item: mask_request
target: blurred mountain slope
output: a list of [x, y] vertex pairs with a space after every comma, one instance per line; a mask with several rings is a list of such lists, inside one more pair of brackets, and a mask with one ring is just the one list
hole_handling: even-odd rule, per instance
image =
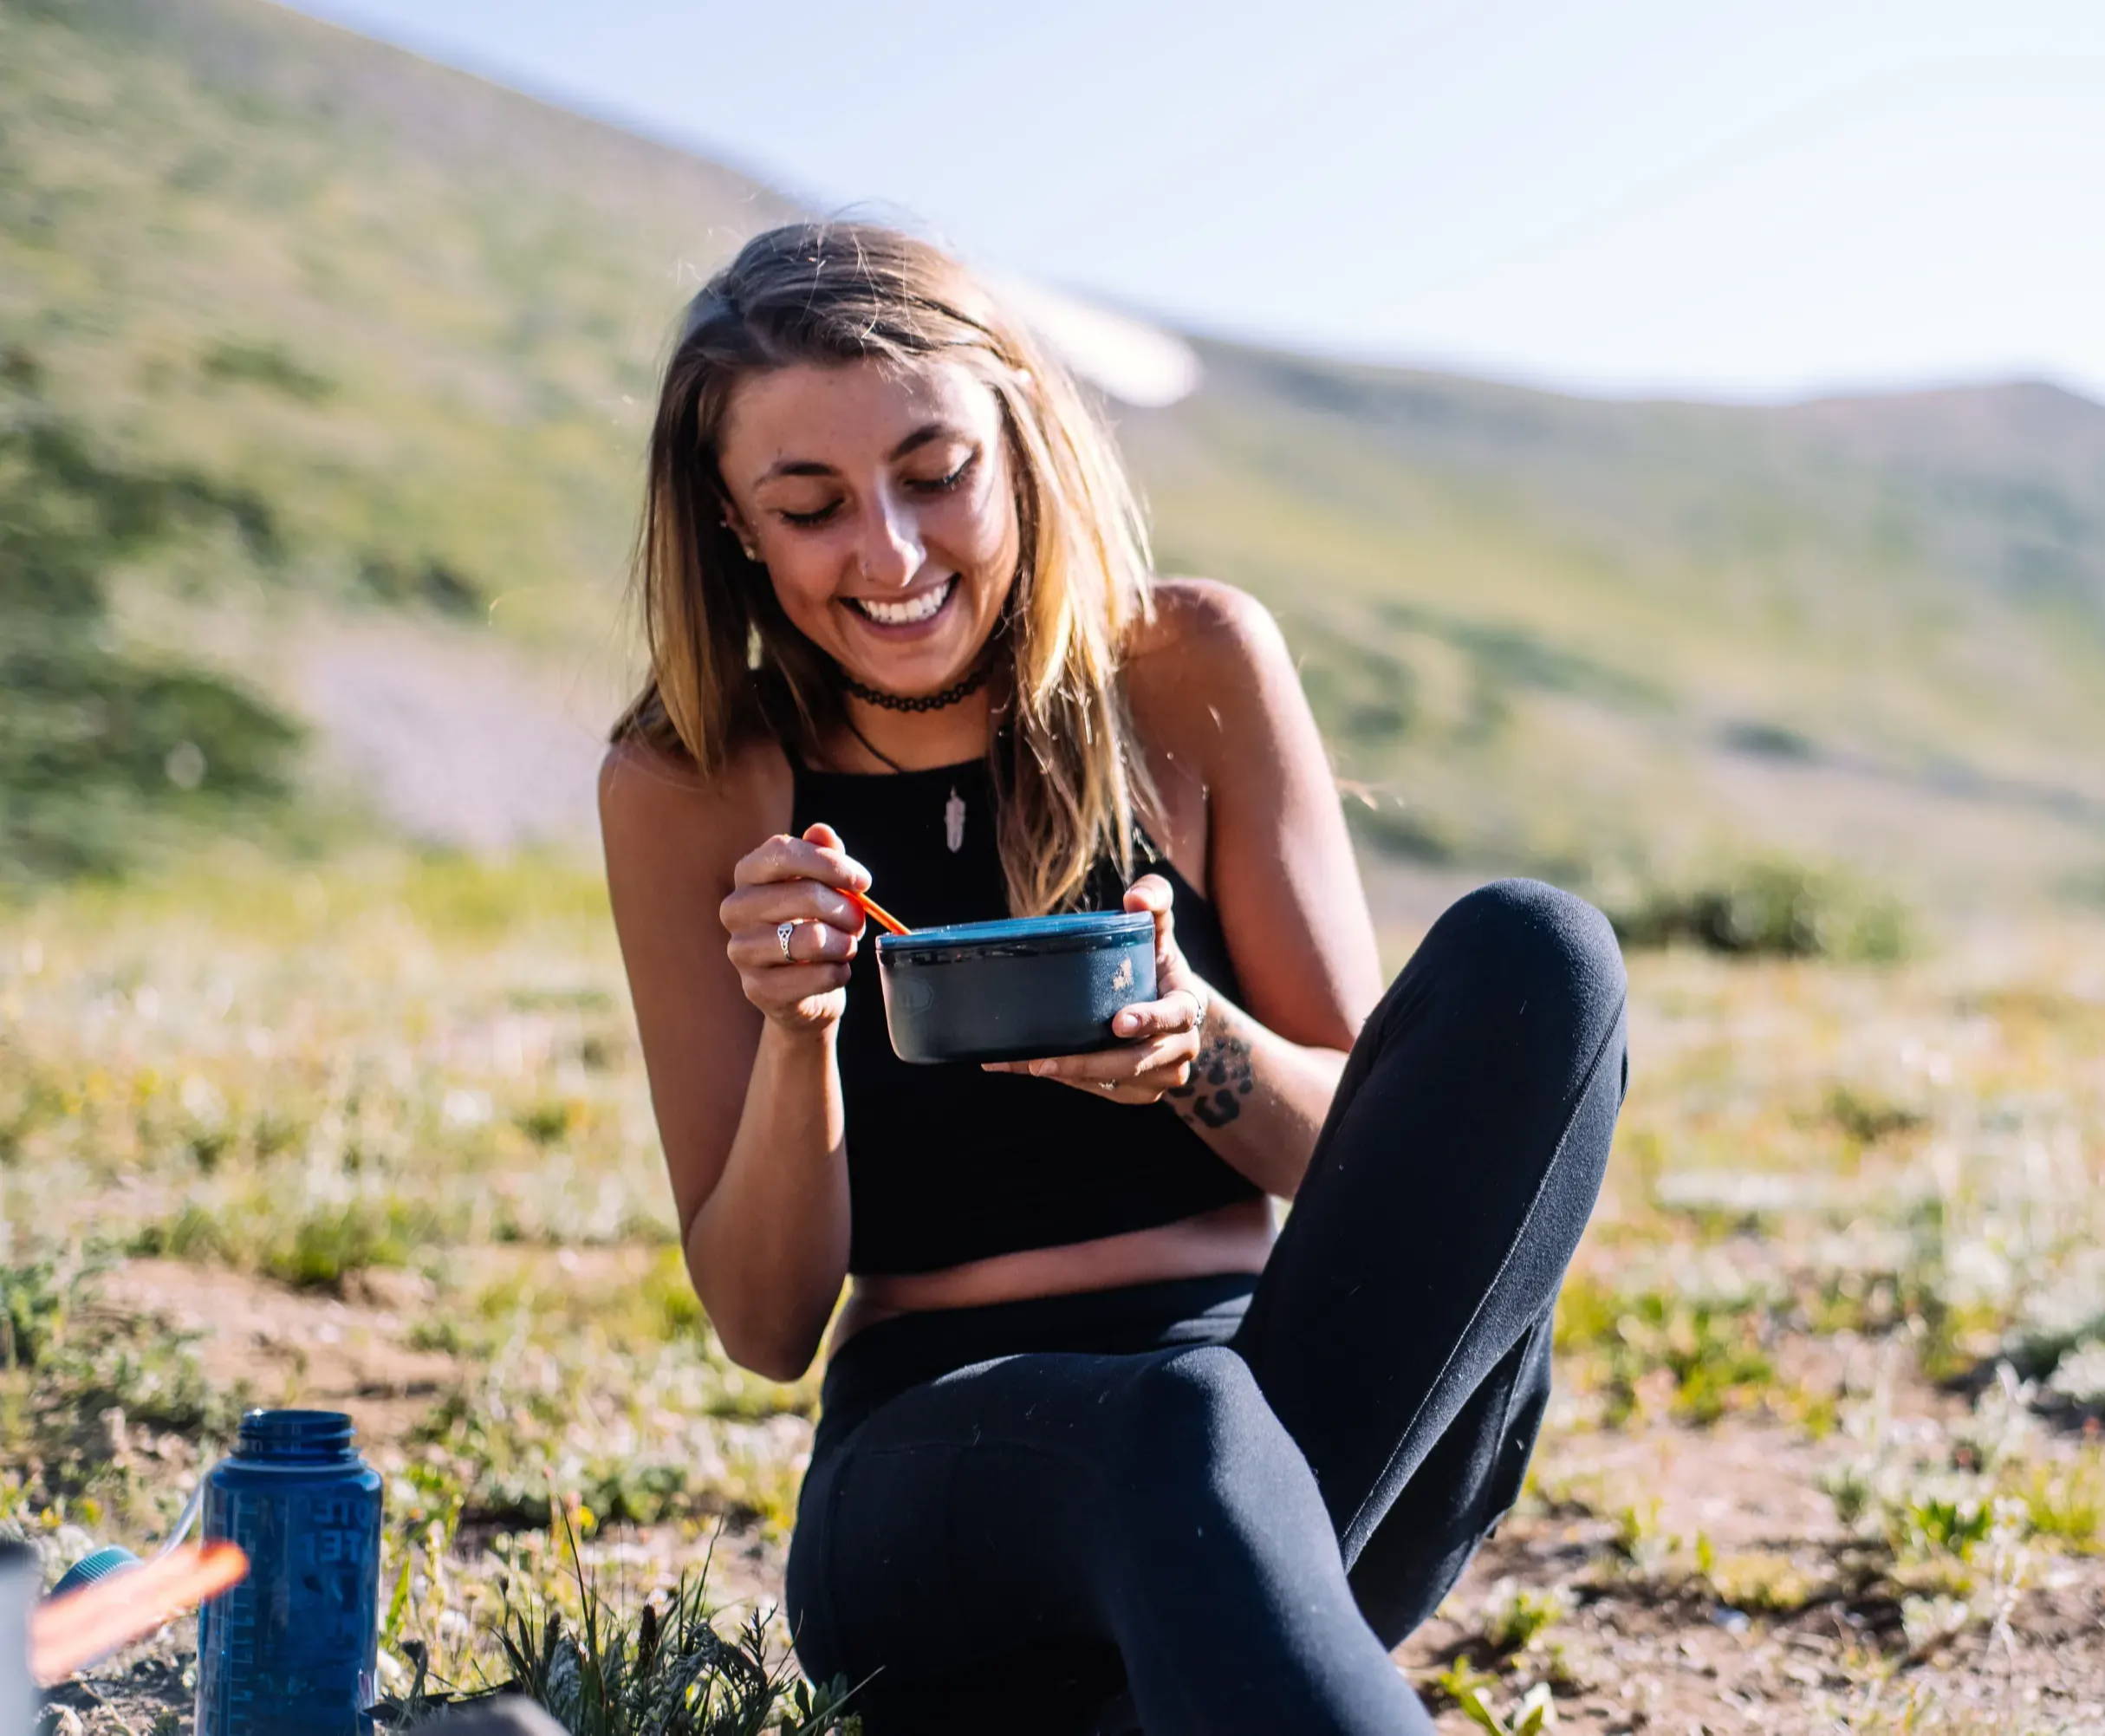
[[560, 643], [582, 588], [608, 584], [626, 545], [632, 478], [655, 360], [682, 297], [746, 233], [789, 215], [788, 204], [739, 175], [282, 9], [243, 0], [88, 0], [22, 4], [1, 7], [0, 321], [43, 371], [53, 403], [108, 445], [140, 453], [173, 454], [270, 502], [296, 588], [475, 613], [503, 596], [513, 627], [546, 601], [540, 637]]
[[1303, 673], [1347, 766], [1398, 803], [1372, 830], [1420, 855], [1573, 864], [1631, 849], [1634, 816], [1647, 850], [1690, 848], [1731, 832], [1858, 856], [1888, 872], [1938, 874], [1934, 842], [1948, 839], [1956, 881], [2094, 855], [2105, 816], [2105, 406], [2035, 381], [1766, 406], [1592, 400], [1428, 373], [1361, 367], [1205, 342], [1205, 384], [1173, 413], [1126, 418], [1125, 440], [1149, 483], [1164, 565], [1212, 571], [1265, 591], [1309, 654]]
[[[634, 668], [620, 589], [653, 376], [681, 300], [746, 234], [795, 214], [790, 203], [734, 171], [257, 0], [0, 0], [0, 332], [16, 406], [117, 474], [179, 475], [220, 509], [150, 544], [111, 549], [103, 572], [113, 643], [198, 660], [321, 725], [319, 770], [370, 789], [408, 829], [483, 846], [541, 834], [588, 840], [594, 741]], [[2105, 408], [2040, 380], [1764, 406], [1591, 400], [1431, 372], [1354, 366], [1199, 340], [1205, 380], [1182, 403], [1115, 418], [1154, 511], [1161, 566], [1244, 582], [1280, 612], [1371, 842], [1389, 857], [1469, 873], [1513, 866], [1586, 881], [1754, 847], [1845, 856], [1943, 898], [1998, 897], [2080, 880], [2105, 852]]]

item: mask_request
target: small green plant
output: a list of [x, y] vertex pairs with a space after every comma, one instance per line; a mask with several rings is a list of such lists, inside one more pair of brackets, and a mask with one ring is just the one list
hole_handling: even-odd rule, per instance
[[1775, 1366], [1763, 1343], [1770, 1313], [1765, 1298], [1752, 1294], [1738, 1297], [1691, 1297], [1656, 1288], [1620, 1295], [1590, 1280], [1568, 1280], [1558, 1303], [1556, 1350], [1564, 1356], [1590, 1352], [1597, 1361], [1595, 1381], [1606, 1398], [1606, 1422], [1619, 1427], [1660, 1401], [1674, 1418], [1701, 1426], [1755, 1403], [1775, 1381]]
[[2029, 1535], [2046, 1539], [2078, 1553], [2095, 1554], [2105, 1550], [2105, 1470], [2095, 1448], [2073, 1463], [2063, 1466], [2033, 1466], [2014, 1480], [2012, 1497], [2023, 1504]]
[[538, 1592], [520, 1593], [508, 1578], [492, 1634], [503, 1677], [492, 1687], [464, 1692], [432, 1688], [424, 1654], [410, 1652], [417, 1671], [408, 1694], [379, 1708], [385, 1722], [413, 1727], [446, 1707], [506, 1694], [523, 1695], [547, 1711], [573, 1736], [858, 1736], [861, 1720], [847, 1708], [853, 1690], [844, 1677], [818, 1687], [797, 1677], [791, 1660], [774, 1655], [765, 1613], [751, 1609], [729, 1636], [718, 1632], [706, 1596], [707, 1564], [631, 1615], [615, 1607], [583, 1564], [568, 1508], [563, 1509], [566, 1555], [571, 1564], [577, 1614], [570, 1617]]
[[1926, 1496], [1910, 1499], [1894, 1512], [1888, 1523], [1889, 1537], [1897, 1555], [1920, 1557], [1939, 1553], [1952, 1555], [1964, 1562], [1988, 1536], [1995, 1518], [1990, 1503], [1984, 1499]]
[[1484, 1640], [1497, 1654], [1506, 1655], [1526, 1649], [1558, 1621], [1569, 1615], [1573, 1604], [1570, 1594], [1562, 1586], [1537, 1590], [1505, 1578], [1494, 1585], [1487, 1596], [1483, 1618]]
[[515, 1117], [516, 1125], [534, 1144], [546, 1148], [564, 1141], [584, 1120], [585, 1106], [575, 1099], [543, 1099], [520, 1111]]
[[1557, 1721], [1553, 1694], [1549, 1683], [1538, 1682], [1526, 1691], [1506, 1714], [1491, 1707], [1482, 1687], [1466, 1687], [1455, 1699], [1459, 1708], [1472, 1721], [1491, 1736], [1533, 1736], [1555, 1728]]
[[1481, 1670], [1472, 1662], [1469, 1654], [1465, 1651], [1426, 1678], [1423, 1685], [1437, 1696], [1459, 1706], [1463, 1705], [1465, 1695], [1480, 1694], [1485, 1690], [1497, 1686], [1498, 1678], [1496, 1673]]
[[359, 1194], [341, 1200], [287, 1206], [271, 1189], [260, 1184], [218, 1209], [192, 1202], [166, 1224], [148, 1226], [133, 1238], [130, 1252], [229, 1266], [271, 1278], [294, 1287], [341, 1292], [347, 1280], [362, 1270], [406, 1267], [418, 1251], [440, 1239], [444, 1226], [429, 1206], [398, 1196]]
[[1897, 1102], [1863, 1087], [1839, 1081], [1829, 1089], [1822, 1107], [1823, 1117], [1860, 1144], [1869, 1145], [1922, 1128], [1929, 1118], [1920, 1108]]
[[1786, 1557], [1769, 1551], [1754, 1551], [1713, 1557], [1701, 1572], [1720, 1603], [1751, 1615], [1786, 1615], [1804, 1608], [1820, 1596], [1824, 1589], [1820, 1581], [1801, 1570]]
[[1661, 1570], [1679, 1539], [1662, 1530], [1660, 1521], [1662, 1503], [1654, 1496], [1640, 1505], [1633, 1503], [1622, 1505], [1616, 1513], [1614, 1547], [1626, 1562], [1641, 1574], [1652, 1575]]
[[314, 1207], [291, 1224], [289, 1236], [264, 1252], [261, 1263], [263, 1272], [296, 1287], [340, 1291], [347, 1277], [366, 1268], [406, 1266], [414, 1251], [437, 1239], [431, 1213], [413, 1203], [393, 1198], [378, 1201], [359, 1198], [339, 1206]]

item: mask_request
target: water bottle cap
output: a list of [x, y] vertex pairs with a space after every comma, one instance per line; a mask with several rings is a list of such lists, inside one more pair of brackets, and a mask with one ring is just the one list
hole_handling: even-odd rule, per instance
[[302, 1409], [256, 1409], [246, 1411], [240, 1420], [236, 1451], [241, 1457], [268, 1461], [314, 1463], [351, 1457], [354, 1452], [354, 1429], [350, 1415], [341, 1412]]
[[114, 1573], [140, 1564], [140, 1557], [122, 1546], [112, 1544], [98, 1547], [75, 1563], [62, 1574], [49, 1595], [55, 1597], [101, 1580]]

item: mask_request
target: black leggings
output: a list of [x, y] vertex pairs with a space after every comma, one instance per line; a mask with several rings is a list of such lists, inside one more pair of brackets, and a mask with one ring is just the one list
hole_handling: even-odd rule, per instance
[[1434, 1608], [1517, 1492], [1549, 1393], [1550, 1317], [1557, 1289], [1597, 1195], [1627, 1079], [1622, 959], [1606, 920], [1582, 901], [1534, 881], [1482, 887], [1446, 911], [1369, 1018], [1353, 1049], [1301, 1188], [1264, 1273], [1175, 1281], [892, 1317], [858, 1332], [832, 1361], [789, 1563], [786, 1606], [807, 1672], [861, 1681], [867, 1736], [971, 1730], [1082, 1732], [1430, 1733], [1433, 1726], [1387, 1655]]

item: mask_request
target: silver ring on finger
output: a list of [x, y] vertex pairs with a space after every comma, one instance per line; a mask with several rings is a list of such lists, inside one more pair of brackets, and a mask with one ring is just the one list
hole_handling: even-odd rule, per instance
[[781, 954], [784, 961], [792, 961], [791, 941], [798, 924], [793, 920], [785, 920], [777, 925], [775, 932]]

